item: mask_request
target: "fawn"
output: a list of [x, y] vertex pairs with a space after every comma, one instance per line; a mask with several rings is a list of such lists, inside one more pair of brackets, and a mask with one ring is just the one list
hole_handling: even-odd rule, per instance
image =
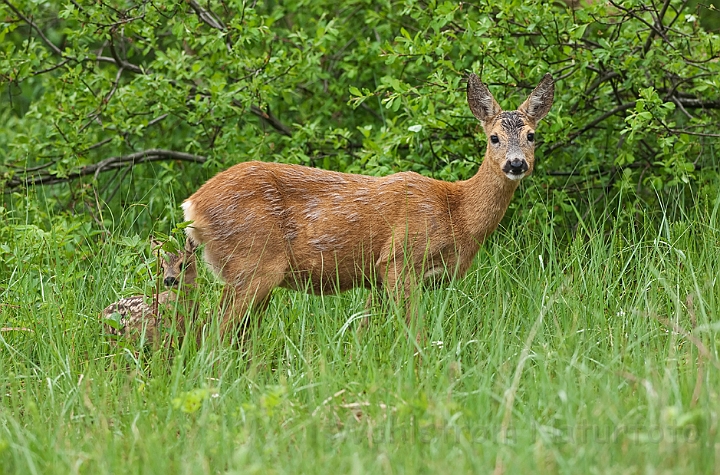
[[467, 102], [489, 138], [483, 162], [475, 176], [466, 181], [444, 182], [411, 172], [375, 177], [327, 171], [303, 166], [260, 162], [240, 163], [218, 174], [209, 180], [182, 204], [186, 221], [193, 221], [185, 231], [194, 242], [205, 244], [204, 258], [214, 272], [226, 282], [222, 298], [224, 312], [220, 335], [226, 335], [239, 323], [241, 341], [246, 338], [247, 310], [264, 310], [275, 286], [318, 293], [332, 293], [356, 287], [380, 287], [400, 304], [404, 302], [409, 325], [413, 316], [410, 294], [421, 281], [458, 278], [466, 273], [481, 244], [498, 226], [521, 179], [532, 172], [534, 164], [535, 130], [539, 121], [547, 115], [553, 103], [554, 83], [551, 74], [546, 74], [539, 84], [516, 111], [504, 112], [489, 91], [475, 74], [470, 74], [467, 85]]
[[[152, 303], [147, 303], [145, 296], [140, 295], [124, 298], [106, 307], [101, 314], [106, 333], [125, 337], [130, 341], [143, 341], [150, 345], [157, 346], [162, 339], [161, 331], [163, 323], [163, 314], [166, 309], [174, 314], [177, 309], [176, 329], [181, 337], [185, 332], [185, 319], [193, 316], [195, 304], [184, 295], [180, 299], [176, 290], [167, 290], [153, 296]], [[195, 253], [197, 245], [188, 237], [184, 249], [174, 253], [170, 253], [159, 259], [163, 274], [163, 282], [166, 287], [177, 288], [182, 283], [185, 292], [189, 291], [189, 287], [193, 287], [197, 272]], [[160, 249], [163, 243], [152, 240], [152, 249]], [[114, 325], [107, 321], [112, 319]]]

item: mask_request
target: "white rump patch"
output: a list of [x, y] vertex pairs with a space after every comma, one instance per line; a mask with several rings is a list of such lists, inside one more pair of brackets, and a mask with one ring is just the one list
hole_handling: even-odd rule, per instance
[[[184, 212], [184, 221], [195, 221], [196, 211], [192, 202], [193, 201], [186, 200], [180, 205]], [[198, 238], [195, 228], [191, 225], [185, 228], [186, 233], [196, 244], [200, 244], [201, 242]]]
[[181, 207], [184, 211], [184, 216], [186, 221], [188, 221], [192, 219], [193, 218], [189, 218], [189, 214], [194, 214], [193, 205], [192, 201], [186, 200], [181, 204]]

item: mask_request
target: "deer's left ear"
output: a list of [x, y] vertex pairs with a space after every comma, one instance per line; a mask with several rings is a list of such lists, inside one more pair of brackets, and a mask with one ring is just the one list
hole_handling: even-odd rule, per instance
[[163, 242], [158, 240], [153, 236], [152, 235], [148, 238], [150, 238], [151, 246], [152, 251], [155, 251], [159, 249], [163, 246]]
[[530, 95], [517, 110], [530, 118], [533, 122], [537, 123], [547, 115], [552, 106], [554, 97], [554, 81], [550, 73], [547, 73]]
[[468, 78], [467, 87], [467, 99], [469, 107], [474, 115], [483, 125], [503, 111], [490, 92], [487, 86], [474, 74], [470, 74]]
[[185, 249], [188, 253], [192, 253], [197, 249], [198, 245], [198, 244], [193, 241], [189, 236], [187, 239], [186, 237]]

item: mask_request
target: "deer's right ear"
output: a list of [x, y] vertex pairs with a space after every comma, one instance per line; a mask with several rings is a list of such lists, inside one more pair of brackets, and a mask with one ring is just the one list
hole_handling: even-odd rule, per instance
[[483, 123], [499, 114], [502, 110], [501, 108], [490, 92], [487, 86], [473, 73], [469, 75], [467, 85], [467, 99], [469, 107], [476, 118]]
[[538, 85], [524, 102], [518, 107], [518, 111], [525, 113], [530, 119], [536, 123], [546, 116], [550, 110], [552, 106], [554, 98], [554, 81], [551, 74], [547, 73]]
[[198, 246], [198, 244], [193, 240], [189, 237], [186, 240], [185, 247], [185, 251], [191, 254], [194, 253]]
[[164, 243], [154, 238], [155, 237], [151, 235], [150, 238], [151, 243], [151, 247], [152, 251], [155, 251], [161, 248]]

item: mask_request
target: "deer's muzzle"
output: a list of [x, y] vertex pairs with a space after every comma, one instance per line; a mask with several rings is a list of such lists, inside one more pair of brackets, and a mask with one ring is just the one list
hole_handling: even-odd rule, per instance
[[529, 169], [528, 163], [525, 159], [517, 158], [513, 158], [507, 160], [502, 170], [510, 179], [515, 180], [521, 179]]

